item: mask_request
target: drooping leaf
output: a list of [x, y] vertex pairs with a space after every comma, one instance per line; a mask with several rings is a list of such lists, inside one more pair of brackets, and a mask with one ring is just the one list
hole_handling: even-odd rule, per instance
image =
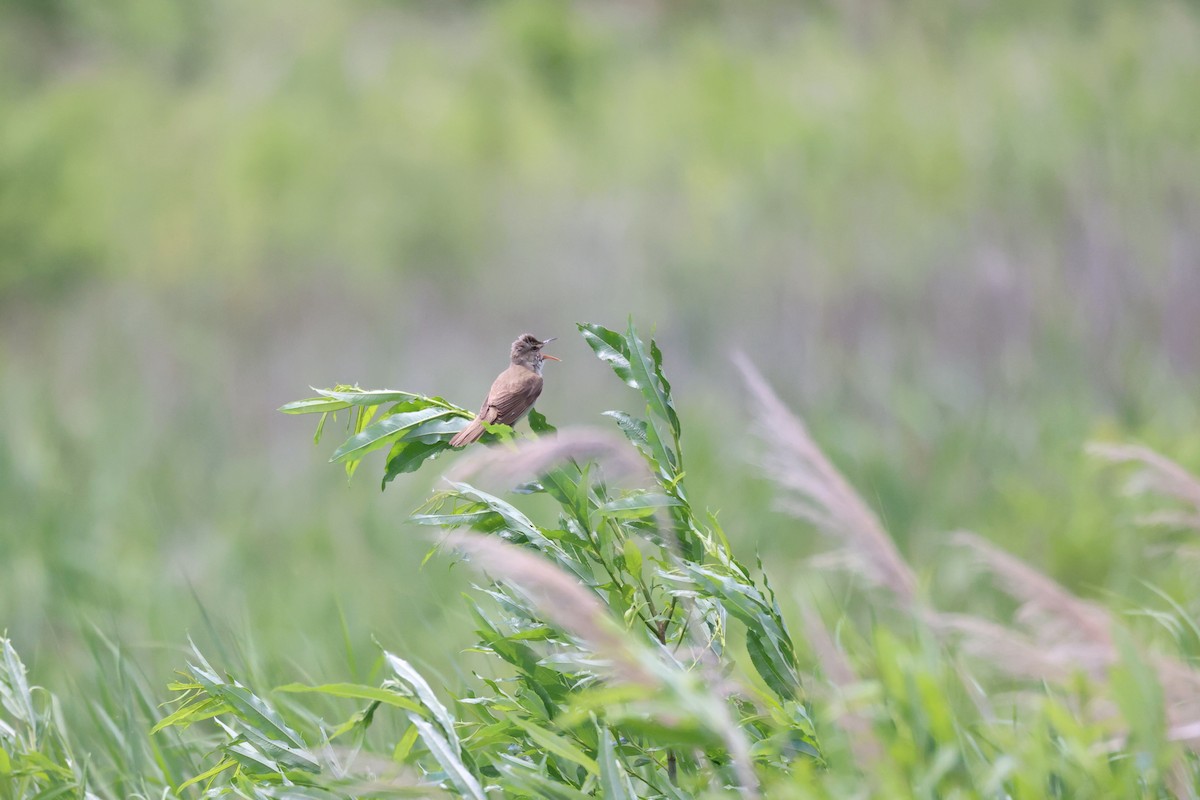
[[438, 514], [414, 514], [407, 518], [409, 522], [421, 525], [452, 528], [461, 527], [468, 527], [487, 532], [494, 530], [498, 527], [497, 523], [502, 523], [502, 516], [488, 509], [484, 509], [462, 512]]
[[257, 752], [264, 755], [282, 768], [314, 773], [320, 773], [320, 765], [306, 747], [287, 744], [271, 737], [258, 728], [243, 724], [241, 730], [247, 744], [251, 745]]
[[662, 494], [641, 492], [628, 495], [609, 502], [600, 507], [600, 513], [605, 516], [623, 518], [641, 518], [650, 516], [660, 509], [684, 505], [678, 498]]
[[203, 696], [198, 701], [186, 703], [174, 712], [161, 720], [151, 728], [151, 734], [157, 733], [169, 727], [177, 726], [185, 728], [194, 723], [208, 719], [229, 712], [233, 708], [217, 697]]
[[[470, 501], [478, 507], [471, 509], [471, 513], [488, 510], [495, 516], [489, 517], [475, 518], [471, 521], [463, 520], [459, 525], [470, 525], [478, 530], [489, 532], [505, 530], [517, 535], [520, 540], [531, 542], [545, 552], [559, 552], [561, 549], [545, 536], [542, 532], [526, 515], [511, 504], [497, 497], [464, 483], [450, 482], [454, 491], [445, 495], [449, 499]], [[431, 520], [425, 515], [413, 515], [409, 520], [423, 524], [431, 524]], [[432, 524], [444, 525], [443, 520]]]
[[549, 423], [544, 415], [539, 412], [536, 408], [531, 408], [528, 415], [528, 423], [531, 430], [538, 435], [550, 435], [557, 432], [557, 428]]
[[460, 748], [454, 719], [444, 704], [439, 699], [423, 676], [405, 660], [384, 650], [384, 657], [396, 677], [412, 690], [442, 728], [450, 745], [457, 754]]
[[417, 400], [432, 400], [421, 395], [403, 391], [383, 390], [364, 391], [360, 390], [325, 390], [313, 388], [321, 396], [287, 403], [278, 409], [281, 413], [292, 414], [303, 414], [336, 411], [355, 406], [374, 406], [394, 402], [407, 402]]
[[618, 377], [632, 388], [640, 388], [631, 369], [629, 348], [621, 335], [600, 325], [588, 323], [578, 323], [577, 327], [585, 341], [599, 358], [609, 364]]
[[582, 468], [571, 462], [555, 468], [541, 476], [541, 487], [566, 509], [583, 530], [591, 529], [590, 512], [592, 502], [589, 496], [586, 479], [588, 470], [587, 464]]
[[767, 684], [782, 699], [789, 700], [795, 697], [799, 689], [799, 677], [793, 645], [776, 607], [753, 583], [737, 563], [729, 559], [727, 566], [702, 566], [695, 564], [684, 564], [687, 574], [703, 594], [716, 599], [726, 611], [746, 626], [747, 648], [756, 669]]
[[313, 413], [327, 413], [345, 409], [351, 406], [348, 402], [326, 397], [315, 397], [288, 403], [276, 409], [280, 412], [293, 415]]
[[417, 471], [425, 461], [435, 457], [445, 451], [451, 449], [447, 441], [436, 440], [431, 443], [425, 443], [421, 441], [409, 441], [406, 437], [395, 443], [387, 458], [385, 475], [380, 486], [384, 487], [398, 475]]
[[576, 745], [567, 738], [536, 724], [529, 720], [513, 717], [510, 721], [524, 730], [537, 745], [546, 752], [551, 753], [559, 757], [583, 767], [588, 773], [599, 777], [599, 767], [597, 762], [585, 753]]
[[368, 452], [387, 445], [417, 425], [432, 419], [443, 417], [458, 413], [452, 410], [434, 406], [418, 408], [389, 415], [369, 425], [359, 433], [349, 439], [338, 448], [330, 459], [333, 463], [352, 459], [359, 459]]
[[425, 713], [422, 705], [395, 691], [388, 688], [347, 683], [326, 684], [313, 686], [296, 683], [276, 687], [275, 691], [294, 693], [318, 693], [336, 697], [376, 701], [417, 713]]
[[647, 455], [651, 455], [645, 421], [637, 418], [623, 411], [610, 410], [602, 413], [604, 416], [608, 416], [616, 420], [618, 426], [627, 439]]
[[263, 700], [239, 684], [228, 682], [220, 678], [213, 672], [193, 665], [189, 665], [193, 675], [209, 694], [219, 698], [229, 705], [246, 724], [262, 731], [267, 737], [297, 748], [306, 746], [299, 734], [284, 722], [281, 716]]
[[409, 392], [393, 390], [361, 390], [349, 391], [313, 389], [323, 397], [344, 402], [350, 406], [362, 406], [378, 405], [395, 402], [403, 402], [420, 401], [429, 405], [450, 406], [443, 399]]
[[456, 748], [452, 748], [446, 738], [431, 724], [417, 717], [411, 717], [411, 722], [417, 729], [421, 740], [442, 767], [450, 781], [460, 793], [475, 800], [487, 800], [479, 781], [463, 762]]
[[208, 780], [214, 777], [220, 773], [231, 768], [236, 767], [238, 763], [235, 759], [228, 758], [221, 761], [216, 765], [208, 770], [180, 784], [176, 791], [181, 792], [188, 787]]

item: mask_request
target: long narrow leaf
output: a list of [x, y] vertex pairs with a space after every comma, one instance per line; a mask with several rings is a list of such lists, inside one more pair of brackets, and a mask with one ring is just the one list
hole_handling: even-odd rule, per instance
[[[661, 353], [656, 359], [638, 337], [631, 317], [626, 335], [629, 349], [631, 371], [641, 390], [652, 412], [670, 425], [674, 439], [678, 438], [680, 431], [678, 418], [669, 394], [669, 386], [661, 374]], [[657, 347], [652, 342], [651, 351], [657, 351]]]
[[632, 796], [629, 792], [625, 782], [623, 772], [617, 758], [612, 734], [606, 727], [600, 726], [598, 731], [599, 737], [598, 747], [601, 795], [607, 800], [632, 800]]
[[386, 688], [346, 683], [327, 684], [314, 686], [293, 683], [275, 688], [276, 691], [292, 693], [319, 693], [336, 697], [376, 701], [417, 713], [424, 713], [424, 708], [419, 704], [399, 693]]
[[526, 732], [533, 741], [547, 752], [583, 767], [590, 774], [599, 777], [600, 771], [598, 763], [585, 753], [576, 745], [564, 737], [556, 733], [527, 720], [513, 717], [511, 721]]
[[451, 782], [459, 792], [476, 800], [487, 800], [482, 787], [475, 776], [469, 771], [459, 756], [456, 749], [452, 749], [446, 739], [431, 725], [418, 717], [411, 717], [412, 724], [417, 728], [421, 739], [442, 767]]
[[351, 458], [359, 458], [366, 453], [389, 444], [409, 429], [428, 420], [459, 413], [453, 410], [437, 407], [428, 407], [411, 411], [407, 411], [390, 415], [368, 426], [359, 433], [349, 439], [338, 448], [330, 459], [333, 462], [345, 461]]
[[455, 752], [459, 752], [460, 746], [455, 727], [455, 720], [446, 707], [439, 699], [423, 676], [405, 660], [391, 653], [384, 651], [386, 661], [398, 678], [412, 689], [425, 707], [430, 711], [444, 731]]
[[261, 730], [270, 738], [283, 742], [294, 747], [306, 746], [299, 734], [284, 722], [281, 716], [264, 701], [239, 684], [226, 682], [213, 673], [190, 664], [191, 672], [209, 694], [221, 698], [233, 708], [244, 722]]

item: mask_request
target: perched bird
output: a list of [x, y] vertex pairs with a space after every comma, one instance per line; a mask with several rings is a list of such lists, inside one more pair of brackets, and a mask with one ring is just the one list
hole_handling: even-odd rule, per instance
[[542, 368], [545, 359], [557, 361], [562, 360], [543, 353], [542, 348], [557, 337], [541, 341], [531, 334], [525, 332], [511, 346], [511, 364], [494, 381], [476, 418], [449, 441], [452, 447], [460, 447], [478, 440], [485, 431], [484, 423], [512, 425], [527, 413], [541, 393], [543, 387]]

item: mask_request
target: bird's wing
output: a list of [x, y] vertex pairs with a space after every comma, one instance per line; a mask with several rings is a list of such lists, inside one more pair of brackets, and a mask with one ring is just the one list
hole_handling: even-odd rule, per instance
[[528, 411], [542, 391], [543, 383], [542, 377], [521, 366], [512, 365], [498, 376], [492, 386], [480, 416], [484, 420], [490, 423], [512, 424]]

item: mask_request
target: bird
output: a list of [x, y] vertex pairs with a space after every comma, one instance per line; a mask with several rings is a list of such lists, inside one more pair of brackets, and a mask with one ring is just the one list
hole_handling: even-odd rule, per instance
[[552, 337], [542, 341], [529, 333], [524, 333], [513, 342], [510, 355], [511, 363], [494, 381], [476, 418], [451, 439], [450, 446], [461, 447], [477, 441], [485, 431], [484, 423], [512, 425], [527, 413], [541, 393], [543, 387], [542, 368], [545, 360], [562, 361], [557, 357], [543, 353], [541, 348], [558, 337]]

